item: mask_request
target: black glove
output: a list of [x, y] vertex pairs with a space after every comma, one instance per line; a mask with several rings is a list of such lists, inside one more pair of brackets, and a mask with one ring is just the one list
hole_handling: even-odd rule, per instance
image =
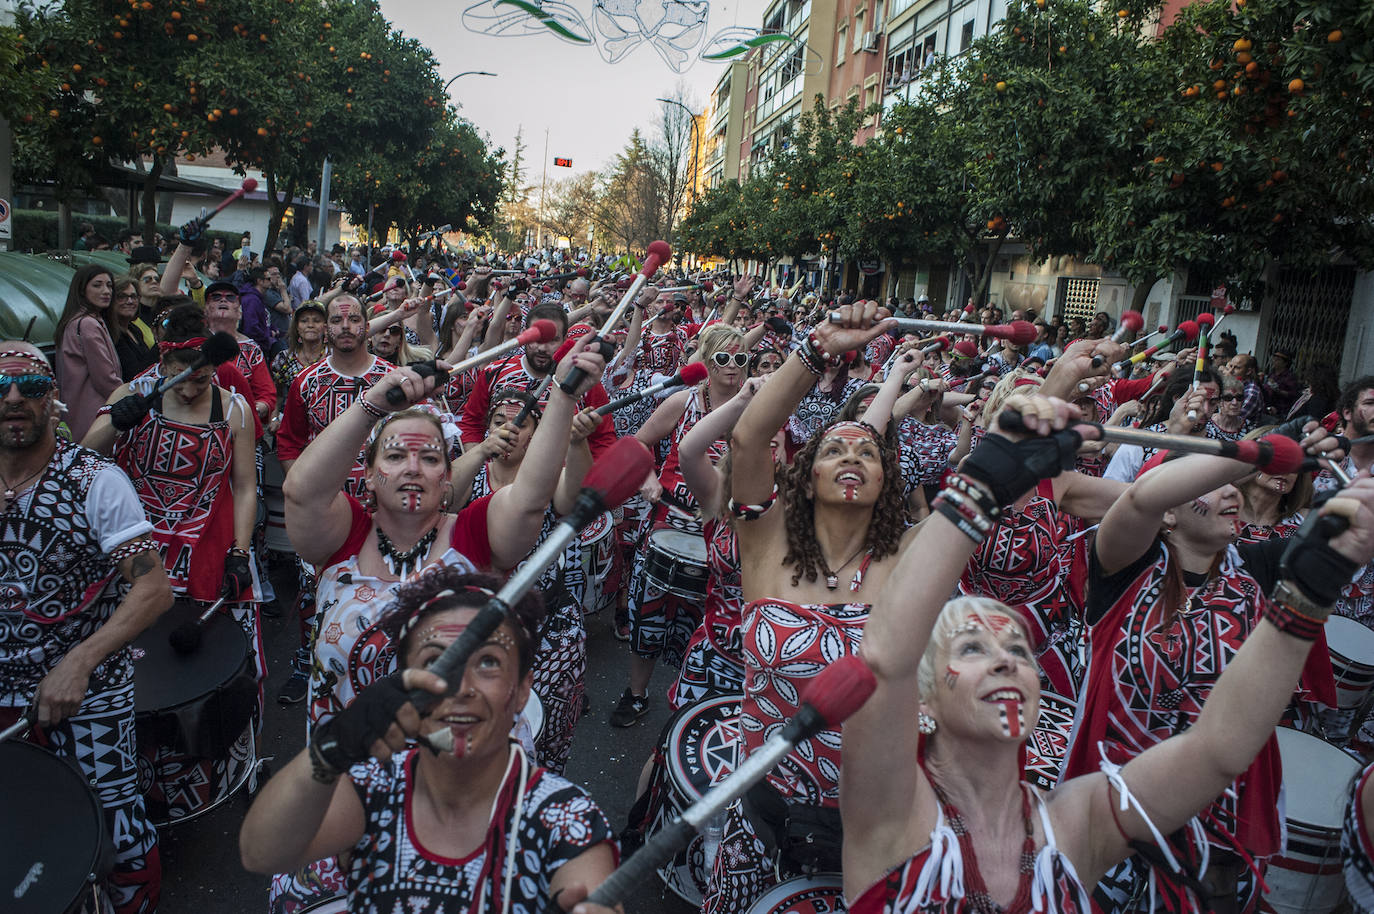
[[178, 234], [178, 241], [192, 247], [203, 235], [207, 224], [198, 218], [194, 218], [180, 227]]
[[231, 552], [226, 556], [221, 587], [221, 594], [232, 600], [236, 600], [242, 592], [250, 588], [252, 584], [252, 578], [248, 556], [240, 553]]
[[1282, 554], [1280, 564], [1280, 577], [1291, 581], [1312, 601], [1322, 606], [1330, 606], [1340, 598], [1342, 589], [1352, 579], [1358, 565], [1328, 545], [1330, 539], [1345, 531], [1350, 524], [1346, 518], [1335, 515], [1319, 516], [1317, 509], [1326, 501], [1338, 494], [1338, 489], [1317, 494], [1300, 530], [1290, 538]]
[[137, 394], [130, 394], [112, 405], [109, 413], [112, 424], [117, 431], [122, 432], [129, 431], [138, 425], [147, 414], [151, 406], [149, 399]]
[[1057, 476], [1062, 470], [1072, 469], [1077, 451], [1082, 442], [1082, 436], [1073, 430], [1064, 430], [1045, 437], [1034, 437], [1015, 442], [999, 435], [987, 435], [962, 463], [960, 471], [988, 488], [999, 506], [1008, 506], [1035, 487], [1040, 480]]
[[515, 291], [523, 291], [527, 290], [531, 287], [531, 283], [527, 276], [517, 276], [510, 281], [510, 288]]
[[314, 729], [310, 740], [318, 756], [338, 772], [343, 772], [353, 765], [371, 758], [371, 746], [384, 736], [394, 722], [398, 710], [409, 701], [409, 696], [402, 683], [402, 674], [398, 672], [378, 680], [364, 689], [353, 702], [327, 721]]

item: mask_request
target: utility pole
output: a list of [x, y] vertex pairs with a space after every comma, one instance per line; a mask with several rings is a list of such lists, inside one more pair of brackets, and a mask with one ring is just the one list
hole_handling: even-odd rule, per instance
[[544, 150], [541, 183], [541, 191], [538, 218], [538, 234], [536, 244], [538, 248], [543, 249], [544, 210], [547, 179], [547, 168], [549, 157], [548, 153], [549, 145], [549, 128], [546, 127], [546, 140]]
[[330, 202], [330, 190], [332, 171], [332, 164], [327, 155], [323, 162], [318, 214], [318, 220], [316, 237], [317, 243], [317, 250], [321, 255], [326, 252], [327, 225]]

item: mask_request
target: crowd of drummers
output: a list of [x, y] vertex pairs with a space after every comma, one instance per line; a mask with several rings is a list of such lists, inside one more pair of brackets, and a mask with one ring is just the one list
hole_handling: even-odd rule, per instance
[[[207, 282], [202, 223], [191, 221], [172, 244], [131, 250], [127, 275], [93, 265], [76, 271], [52, 347], [0, 342], [0, 767], [15, 798], [7, 817], [66, 816], [73, 823], [54, 846], [14, 846], [0, 890], [27, 911], [155, 912], [162, 878], [157, 834], [251, 792], [237, 853], [247, 870], [270, 875], [269, 912], [608, 912], [624, 900], [592, 892], [797, 715], [811, 682], [846, 656], [860, 656], [877, 685], [854, 715], [803, 740], [656, 873], [664, 888], [707, 914], [781, 912], [1319, 912], [1374, 908], [1374, 720], [1374, 376], [1346, 381], [1285, 351], [1237, 353], [1226, 310], [1147, 334], [1135, 312], [1056, 321], [1025, 311], [812, 291], [740, 275], [549, 251], [476, 255], [432, 248], [315, 258], [305, 251], [234, 252]], [[620, 763], [629, 820], [613, 822], [564, 769], [587, 727], [634, 728], [665, 705], [672, 713], [651, 757]], [[588, 479], [612, 473], [627, 437], [647, 448], [654, 468], [561, 546]], [[587, 720], [588, 616], [601, 612], [624, 647], [619, 701]], [[447, 680], [429, 668], [524, 569], [538, 577]], [[299, 646], [281, 690], [267, 693], [262, 616], [299, 621]], [[265, 713], [301, 715], [297, 754], [264, 765], [258, 745]], [[657, 667], [672, 673], [666, 693], [650, 688]]]

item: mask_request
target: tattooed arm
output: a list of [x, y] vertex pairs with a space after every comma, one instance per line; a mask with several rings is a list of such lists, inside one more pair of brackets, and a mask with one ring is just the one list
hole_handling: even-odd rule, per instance
[[172, 605], [173, 595], [160, 555], [151, 540], [137, 537], [111, 551], [114, 555], [127, 554], [141, 545], [147, 546], [122, 559], [118, 565], [119, 572], [132, 586], [113, 615], [89, 637], [71, 650], [41, 681], [36, 696], [38, 722], [44, 726], [54, 725], [75, 713], [85, 697], [91, 672], [110, 655], [132, 641]]

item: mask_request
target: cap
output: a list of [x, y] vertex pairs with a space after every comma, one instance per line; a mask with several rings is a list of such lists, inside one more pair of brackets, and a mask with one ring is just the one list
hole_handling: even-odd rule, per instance
[[236, 298], [239, 296], [239, 289], [231, 282], [223, 280], [219, 280], [211, 283], [206, 287], [205, 292], [206, 298], [218, 291], [228, 291], [233, 293]]
[[1284, 348], [1279, 349], [1276, 349], [1271, 352], [1271, 357], [1275, 357], [1282, 358], [1291, 363], [1295, 359], [1292, 350]]
[[306, 311], [312, 311], [317, 313], [324, 317], [327, 317], [327, 311], [323, 303], [317, 300], [307, 300], [295, 309], [294, 315], [299, 315]]

